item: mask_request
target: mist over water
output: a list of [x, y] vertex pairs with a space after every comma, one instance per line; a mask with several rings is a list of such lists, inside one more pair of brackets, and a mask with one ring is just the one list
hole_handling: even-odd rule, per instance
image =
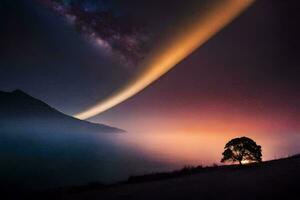
[[[150, 134], [127, 133], [117, 134], [89, 134], [55, 133], [49, 134], [24, 132], [24, 133], [17, 131], [13, 133], [4, 130], [0, 135], [0, 163], [1, 169], [0, 173], [1, 179], [6, 186], [10, 186], [33, 189], [86, 184], [93, 182], [106, 183], [111, 183], [127, 179], [130, 175], [139, 175], [154, 172], [175, 170], [187, 165], [211, 165], [215, 163], [219, 164], [219, 159], [225, 142], [231, 137], [211, 135], [212, 136], [197, 134]], [[291, 152], [291, 149], [285, 149], [285, 147], [292, 148], [300, 141], [300, 137], [295, 137], [293, 142], [280, 140], [275, 137], [269, 141], [267, 138], [255, 138], [259, 144], [263, 147], [264, 160], [277, 158], [289, 155], [285, 152]]]
[[110, 183], [127, 179], [129, 176], [134, 175], [152, 172], [170, 170], [179, 167], [178, 165], [173, 165], [162, 159], [157, 159], [142, 152], [137, 151], [128, 144], [127, 133], [121, 134], [83, 134], [61, 133], [46, 134], [42, 133], [1, 132], [0, 137], [0, 167], [1, 165], [0, 176], [3, 184], [7, 186], [11, 186], [23, 188], [43, 188], [63, 186], [87, 184], [91, 182]]

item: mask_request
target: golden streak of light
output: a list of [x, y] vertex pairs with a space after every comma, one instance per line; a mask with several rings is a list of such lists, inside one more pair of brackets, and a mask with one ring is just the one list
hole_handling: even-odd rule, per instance
[[253, 0], [223, 0], [221, 1], [217, 1], [208, 7], [205, 12], [202, 12], [195, 16], [182, 26], [178, 26], [179, 30], [172, 32], [172, 38], [161, 43], [152, 54], [150, 54], [143, 64], [143, 70], [138, 75], [122, 88], [111, 95], [94, 106], [74, 116], [75, 117], [81, 119], [88, 119], [113, 107], [133, 96], [145, 88], [163, 75], [185, 58], [207, 41], [228, 24], [247, 8], [250, 5], [255, 1]]

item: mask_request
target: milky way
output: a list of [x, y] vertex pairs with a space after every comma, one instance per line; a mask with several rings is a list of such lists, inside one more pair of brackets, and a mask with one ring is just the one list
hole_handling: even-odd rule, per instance
[[128, 67], [132, 67], [136, 66], [142, 61], [149, 50], [149, 43], [151, 35], [146, 29], [144, 25], [133, 23], [128, 16], [124, 14], [119, 10], [113, 9], [108, 1], [80, 0], [36, 0], [63, 17], [72, 24], [76, 26], [76, 28], [94, 44], [100, 48], [102, 52], [111, 57], [118, 62]]
[[[154, 52], [149, 55], [143, 64], [143, 70], [125, 86], [113, 94], [96, 105], [74, 116], [81, 119], [86, 119], [94, 116], [126, 100], [141, 91], [175, 66], [213, 36], [237, 16], [254, 1], [252, 0], [247, 0], [241, 1], [229, 0], [225, 2], [211, 3], [206, 12], [200, 12], [191, 17], [182, 24], [179, 24], [177, 30], [172, 32], [172, 37], [160, 42], [161, 45]], [[185, 26], [185, 30], [181, 28]]]

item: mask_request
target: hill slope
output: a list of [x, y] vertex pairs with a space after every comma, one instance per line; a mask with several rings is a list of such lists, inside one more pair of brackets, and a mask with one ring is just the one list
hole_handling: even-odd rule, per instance
[[290, 199], [294, 195], [298, 195], [298, 187], [300, 176], [300, 156], [296, 156], [290, 158], [266, 162], [259, 165], [240, 167], [235, 166], [215, 167], [202, 173], [197, 173], [187, 176], [157, 181], [129, 184], [128, 183], [110, 187], [106, 189], [92, 190], [84, 192], [73, 193], [65, 194], [62, 199], [82, 200], [97, 199], [137, 199], [141, 200], [164, 199], [187, 199], [191, 200], [195, 199], [208, 199], [212, 200], [217, 199], [227, 200], [240, 199], [246, 200], [255, 199]]
[[11, 92], [0, 92], [0, 181], [0, 193], [4, 191], [10, 194], [18, 194], [18, 191], [29, 190], [39, 188], [57, 187], [61, 185], [78, 184], [83, 184], [95, 178], [97, 180], [106, 180], [113, 173], [107, 169], [111, 168], [110, 163], [115, 160], [119, 160], [118, 154], [116, 153], [114, 141], [123, 131], [119, 129], [100, 124], [91, 123], [86, 121], [79, 120], [64, 114], [56, 110], [45, 103], [19, 90]]
[[16, 90], [12, 92], [0, 92], [0, 123], [1, 131], [20, 131], [24, 132], [31, 131], [41, 133], [62, 132], [64, 133], [69, 132], [70, 134], [75, 133], [118, 133], [123, 131], [119, 129], [100, 124], [91, 123], [86, 121], [80, 120], [64, 114], [56, 110], [45, 103], [39, 100], [34, 98], [20, 90]]

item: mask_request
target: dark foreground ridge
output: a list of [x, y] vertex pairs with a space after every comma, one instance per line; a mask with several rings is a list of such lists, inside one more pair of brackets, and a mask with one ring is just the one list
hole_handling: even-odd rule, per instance
[[177, 171], [165, 173], [160, 173], [131, 177], [127, 181], [111, 185], [104, 185], [96, 183], [92, 183], [86, 186], [62, 188], [32, 195], [31, 198], [36, 197], [36, 198], [61, 199], [84, 200], [95, 199], [137, 199], [141, 200], [166, 199], [211, 199], [209, 200], [220, 199], [230, 200], [237, 199], [265, 199], [290, 199], [297, 194], [300, 177], [300, 155], [287, 158], [264, 162], [260, 164], [254, 164], [243, 166], [231, 165], [231, 166], [199, 167], [190, 167]]

